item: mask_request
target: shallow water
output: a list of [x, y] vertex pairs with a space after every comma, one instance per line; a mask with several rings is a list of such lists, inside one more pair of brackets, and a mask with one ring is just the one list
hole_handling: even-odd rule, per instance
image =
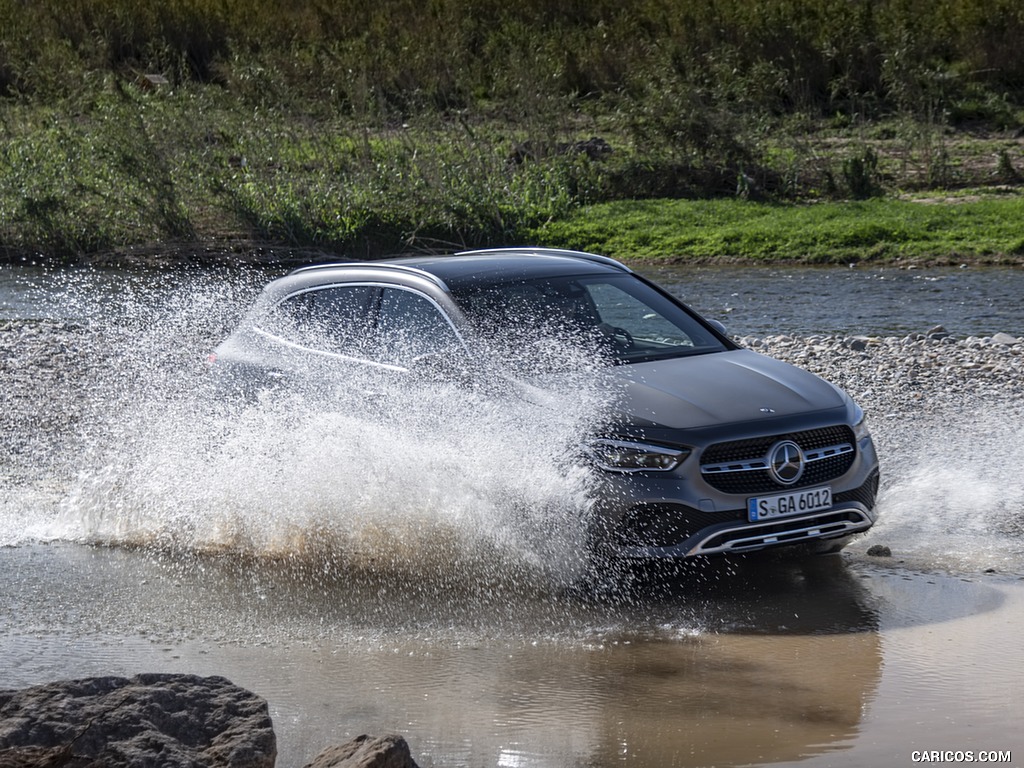
[[1016, 336], [1024, 336], [1024, 317], [1021, 312], [1021, 298], [1024, 294], [1024, 270], [1008, 268], [946, 268], [924, 269], [836, 268], [663, 267], [641, 269], [642, 273], [660, 283], [707, 316], [721, 320], [732, 334], [761, 336], [776, 334], [804, 335], [819, 334], [900, 336], [925, 331], [942, 324], [948, 332], [960, 336], [990, 336], [1001, 331]]
[[[929, 413], [887, 413], [872, 421], [883, 458], [882, 522], [845, 555], [808, 562], [718, 562], [667, 572], [636, 572], [580, 589], [579, 537], [587, 515], [588, 474], [564, 460], [567, 445], [598, 409], [601, 394], [571, 379], [545, 403], [467, 398], [461, 391], [393, 392], [382, 382], [357, 382], [376, 397], [352, 399], [353, 386], [329, 386], [314, 399], [280, 397], [250, 406], [227, 406], [202, 386], [204, 354], [234, 322], [263, 278], [259, 275], [133, 275], [125, 286], [104, 273], [14, 272], [0, 278], [0, 318], [41, 320], [2, 331], [26, 334], [5, 345], [0, 411], [4, 432], [0, 485], [0, 671], [8, 688], [74, 676], [164, 671], [223, 675], [267, 698], [280, 740], [279, 766], [301, 766], [323, 747], [365, 732], [405, 734], [420, 764], [548, 767], [789, 764], [854, 765], [909, 762], [912, 749], [1013, 750], [1024, 700], [1024, 561], [1023, 406], [1004, 402], [965, 412], [938, 392]], [[816, 284], [798, 317], [781, 312], [775, 332], [887, 333], [942, 322], [956, 333], [1022, 332], [995, 299], [944, 300], [944, 313], [892, 306], [935, 277], [947, 299], [982, 289], [961, 285], [961, 272], [869, 277], [885, 329], [842, 309], [853, 291], [844, 274]], [[804, 295], [800, 273], [706, 274], [687, 274], [684, 295], [713, 317], [722, 305], [733, 333], [757, 333], [774, 297]], [[737, 301], [723, 300], [713, 288], [746, 279]], [[876, 541], [893, 546], [891, 560], [862, 555]], [[813, 318], [827, 306], [832, 328]]]
[[[795, 334], [899, 335], [926, 331], [940, 323], [952, 334], [986, 336], [1001, 332], [1024, 336], [1021, 298], [1024, 294], [1024, 269], [979, 267], [916, 269], [863, 267], [832, 267], [812, 268], [651, 265], [637, 265], [637, 272], [658, 282], [706, 316], [722, 321], [733, 335]], [[0, 264], [0, 320], [15, 317], [81, 318], [86, 309], [59, 301], [68, 284], [68, 272]], [[72, 282], [89, 284], [94, 295], [109, 297], [115, 305], [126, 286], [129, 291], [172, 290], [177, 280], [174, 273], [123, 272], [115, 270], [77, 270]], [[256, 268], [236, 271], [230, 281], [230, 289], [240, 299], [256, 290], [269, 277], [281, 272]], [[205, 275], [211, 284], [224, 282], [213, 272]]]
[[267, 698], [279, 738], [280, 766], [299, 766], [325, 746], [364, 733], [404, 733], [421, 765], [629, 766], [785, 764], [858, 765], [908, 761], [911, 749], [1019, 749], [1014, 724], [1024, 702], [1018, 638], [1024, 627], [1024, 589], [1018, 581], [887, 568], [855, 558], [833, 558], [804, 567], [780, 564], [730, 574], [728, 579], [706, 582], [647, 577], [627, 599], [507, 593], [493, 601], [479, 594], [429, 598], [432, 610], [407, 610], [418, 594], [409, 584], [382, 590], [368, 605], [352, 595], [344, 578], [332, 583], [292, 581], [273, 568], [170, 562], [150, 554], [55, 545], [8, 550], [0, 561], [3, 602], [12, 609], [0, 627], [0, 643], [7, 685], [19, 686], [61, 677], [160, 671], [223, 675]]

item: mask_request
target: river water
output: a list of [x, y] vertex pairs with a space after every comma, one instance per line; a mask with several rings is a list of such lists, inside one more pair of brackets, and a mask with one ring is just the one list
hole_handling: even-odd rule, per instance
[[[400, 420], [383, 421], [286, 398], [239, 410], [212, 399], [201, 385], [204, 353], [232, 326], [268, 273], [218, 274], [70, 272], [4, 267], [0, 269], [0, 415], [4, 430], [0, 483], [0, 670], [6, 688], [70, 677], [159, 671], [222, 675], [268, 699], [279, 740], [279, 766], [301, 766], [325, 746], [365, 733], [403, 733], [420, 765], [561, 768], [620, 766], [908, 764], [915, 750], [1024, 751], [1017, 722], [1024, 709], [1024, 543], [986, 510], [994, 498], [1019, 506], [1020, 427], [985, 428], [980, 413], [928, 424], [928, 445], [960, 447], [964, 433], [1004, 435], [985, 447], [997, 474], [953, 489], [919, 453], [906, 454], [899, 417], [875, 422], [885, 478], [916, 478], [883, 486], [881, 523], [842, 556], [809, 561], [721, 562], [626, 574], [614, 582], [579, 588], [578, 528], [586, 507], [587, 477], [558, 468], [557, 449], [587, 420], [591, 403], [580, 389], [558, 393], [548, 423], [462, 396], [431, 395]], [[941, 324], [957, 335], [1024, 334], [1024, 272], [1012, 270], [870, 270], [655, 269], [645, 272], [739, 335], [901, 335]], [[891, 544], [896, 557], [880, 559], [863, 554], [871, 543]], [[925, 495], [918, 463], [947, 492]]]
[[[1016, 335], [1024, 334], [1024, 315], [1020, 312], [1024, 290], [1024, 272], [1020, 269], [978, 268], [892, 269], [850, 268], [784, 268], [644, 266], [637, 271], [663, 285], [705, 315], [725, 323], [733, 335], [828, 334], [900, 335], [925, 331], [941, 323], [951, 334], [986, 336], [1000, 331]], [[89, 308], [62, 301], [69, 279], [68, 273], [0, 265], [0, 319], [19, 317], [64, 317], [88, 312]], [[95, 297], [115, 297], [127, 284], [136, 292], [152, 289], [153, 275], [144, 272], [92, 271], [78, 271], [70, 281], [77, 286], [88, 284]], [[252, 270], [234, 276], [231, 294], [241, 300], [239, 291], [252, 290], [279, 272]], [[159, 284], [174, 283], [173, 275], [162, 274]], [[220, 281], [219, 275], [208, 275], [209, 281]]]

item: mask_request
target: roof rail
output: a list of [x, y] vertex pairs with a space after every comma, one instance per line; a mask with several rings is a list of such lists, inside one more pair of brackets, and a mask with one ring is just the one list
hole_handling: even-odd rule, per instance
[[590, 261], [619, 269], [632, 274], [632, 270], [617, 260], [608, 257], [580, 251], [564, 249], [541, 247], [524, 246], [522, 247], [507, 247], [466, 251], [456, 253], [457, 256], [480, 254], [495, 254], [542, 255], [570, 257]]
[[349, 261], [347, 262], [338, 262], [322, 263], [303, 266], [290, 271], [289, 275], [301, 274], [323, 269], [346, 268], [361, 268], [382, 269], [412, 274], [430, 281], [442, 289], [448, 292], [448, 286], [441, 278], [427, 271], [408, 265], [391, 263], [380, 261]]
[[297, 274], [321, 269], [341, 267], [347, 266], [351, 264], [360, 263], [358, 262], [322, 262], [324, 263], [319, 263], [300, 266], [289, 271], [288, 274]]

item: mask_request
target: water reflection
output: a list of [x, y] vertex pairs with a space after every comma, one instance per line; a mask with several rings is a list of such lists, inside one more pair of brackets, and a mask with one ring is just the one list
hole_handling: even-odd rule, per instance
[[[695, 573], [641, 573], [624, 591], [585, 596], [514, 590], [449, 592], [425, 575], [420, 583], [400, 583], [370, 574], [338, 573], [314, 576], [311, 569], [217, 558], [174, 558], [165, 553], [56, 546], [11, 549], [0, 560], [5, 605], [11, 605], [3, 658], [27, 662], [7, 675], [44, 679], [67, 675], [69, 666], [106, 656], [107, 672], [172, 668], [222, 674], [266, 696], [276, 708], [284, 754], [309, 758], [315, 738], [340, 740], [359, 731], [387, 728], [408, 734], [427, 764], [512, 764], [538, 766], [611, 765], [652, 766], [790, 760], [852, 736], [880, 675], [881, 657], [871, 593], [836, 557], [825, 567], [714, 568], [698, 580]], [[124, 638], [148, 637], [151, 644], [126, 652]], [[784, 590], [791, 595], [782, 608], [771, 596]], [[59, 647], [60, 636], [74, 637], [72, 646]], [[88, 646], [107, 642], [106, 653]], [[17, 632], [31, 626], [34, 638]]]
[[634, 649], [622, 654], [624, 663], [615, 665], [615, 677], [608, 682], [617, 693], [603, 713], [602, 754], [620, 754], [634, 766], [729, 765], [793, 761], [835, 748], [852, 739], [858, 732], [864, 707], [870, 702], [881, 674], [882, 652], [877, 634], [857, 634], [788, 638], [724, 635], [696, 640], [693, 648], [685, 644]]

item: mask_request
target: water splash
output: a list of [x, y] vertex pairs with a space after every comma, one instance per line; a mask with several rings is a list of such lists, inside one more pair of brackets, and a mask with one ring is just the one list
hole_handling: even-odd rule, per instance
[[125, 285], [99, 298], [95, 279], [70, 276], [60, 288], [64, 306], [76, 324], [53, 324], [41, 337], [42, 356], [71, 344], [75, 376], [36, 377], [20, 403], [23, 429], [45, 410], [73, 402], [74, 418], [61, 428], [32, 436], [36, 455], [45, 455], [59, 500], [31, 531], [18, 524], [24, 508], [3, 523], [7, 540], [27, 537], [328, 563], [334, 568], [385, 571], [421, 578], [462, 573], [471, 582], [572, 579], [585, 566], [584, 539], [589, 508], [589, 472], [571, 459], [579, 437], [599, 412], [601, 395], [587, 377], [562, 374], [559, 385], [539, 399], [511, 392], [493, 398], [450, 384], [410, 382], [368, 371], [343, 380], [326, 378], [297, 392], [265, 392], [254, 402], [238, 402], [210, 388], [203, 360], [246, 308], [253, 287], [242, 281], [176, 276]]
[[870, 534], [870, 540], [887, 543], [895, 553], [912, 555], [938, 567], [949, 565], [968, 569], [993, 568], [1018, 572], [1024, 563], [1024, 478], [1019, 471], [1024, 462], [1024, 408], [1018, 400], [982, 396], [968, 406], [962, 403], [944, 405], [928, 416], [904, 415], [894, 427], [899, 435], [882, 432], [884, 485], [879, 502], [882, 517]]
[[[205, 354], [234, 326], [268, 276], [255, 271], [219, 274], [60, 272], [33, 275], [37, 295], [17, 306], [39, 308], [35, 319], [4, 320], [0, 341], [0, 427], [5, 450], [0, 468], [0, 545], [54, 539], [326, 563], [341, 571], [389, 572], [403, 578], [440, 580], [462, 573], [467, 582], [562, 580], [580, 569], [581, 542], [588, 512], [589, 476], [565, 454], [600, 411], [602, 396], [591, 384], [593, 368], [574, 360], [583, 377], [567, 376], [545, 402], [511, 397], [492, 399], [444, 385], [412, 391], [380, 381], [333, 382], [312, 399], [280, 393], [256, 403], [232, 403], [206, 390]], [[867, 538], [934, 562], [1019, 569], [1024, 555], [1024, 486], [1018, 469], [1024, 460], [1022, 404], [980, 390], [970, 399], [959, 393], [930, 393], [929, 414], [899, 412], [875, 428], [884, 467], [880, 522]], [[353, 396], [359, 389], [376, 393], [370, 402]], [[851, 391], [878, 384], [864, 381]]]
[[63, 519], [79, 525], [86, 540], [271, 556], [339, 558], [351, 564], [423, 572], [491, 559], [545, 570], [560, 569], [564, 551], [578, 551], [582, 518], [587, 514], [586, 473], [562, 459], [575, 424], [550, 420], [538, 430], [523, 404], [498, 409], [494, 404], [466, 403], [465, 393], [450, 389], [415, 395], [423, 411], [377, 421], [347, 409], [327, 410], [294, 396], [275, 397], [253, 406], [197, 412], [193, 402], [153, 410], [150, 402], [125, 423], [133, 430], [97, 469], [87, 472], [65, 506]]

